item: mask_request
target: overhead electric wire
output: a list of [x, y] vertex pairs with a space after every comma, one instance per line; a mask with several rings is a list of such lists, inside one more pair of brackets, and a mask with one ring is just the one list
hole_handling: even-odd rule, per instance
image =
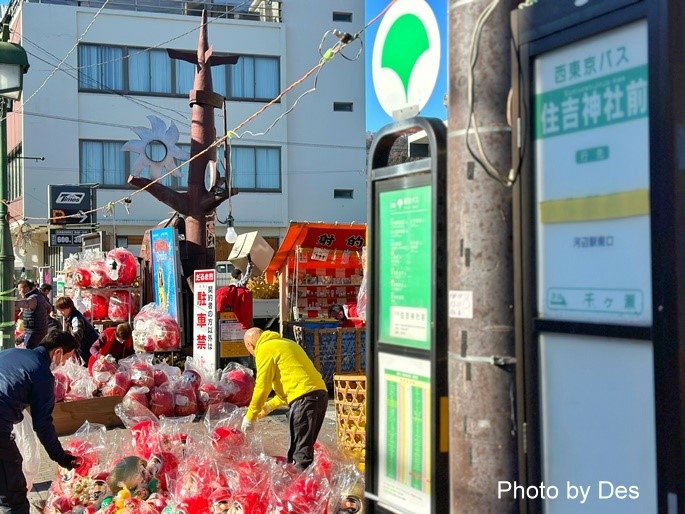
[[[140, 99], [135, 95], [126, 94], [116, 90], [110, 89], [97, 79], [91, 78], [90, 80], [101, 86], [103, 86], [101, 90], [103, 93], [114, 94], [145, 108], [162, 116], [165, 116], [184, 126], [190, 126], [186, 118], [182, 119], [174, 118], [168, 114], [164, 114], [159, 110], [167, 111], [185, 117], [186, 114], [172, 108], [166, 107]], [[68, 64], [68, 70], [61, 67], [60, 71], [78, 82], [79, 79], [78, 74], [70, 73], [78, 69]], [[51, 63], [44, 59], [30, 52], [26, 52], [30, 55], [51, 66]], [[27, 39], [27, 42], [37, 47], [53, 57], [57, 58], [46, 50]]]
[[43, 82], [29, 97], [23, 100], [22, 104], [25, 105], [41, 90], [60, 68], [71, 54], [78, 46], [79, 44], [88, 32], [99, 15], [109, 2], [109, 0], [105, 0], [103, 4], [95, 14], [81, 35], [57, 66], [46, 78]]
[[[166, 49], [165, 45], [201, 29], [201, 25], [193, 28], [174, 37], [157, 44], [126, 55], [121, 57], [99, 62], [94, 64], [86, 65], [77, 67], [78, 70], [100, 65], [107, 64], [127, 59], [131, 57], [147, 51], [158, 49]], [[224, 13], [214, 17], [208, 18], [206, 25], [216, 22], [226, 17], [230, 14], [235, 13], [237, 9], [252, 2], [252, 0], [246, 0], [241, 3], [230, 7], [233, 7]]]
[[[278, 95], [236, 126], [236, 127], [217, 139], [205, 149], [199, 152], [186, 161], [149, 182], [149, 183], [125, 196], [104, 206], [79, 213], [79, 215], [88, 214], [107, 209], [112, 209], [117, 203], [130, 202], [132, 197], [146, 190], [152, 185], [161, 181], [168, 176], [205, 153], [215, 148], [220, 144], [238, 133], [237, 131], [277, 102], [296, 87], [306, 81], [311, 75], [315, 74], [315, 82], [321, 68], [338, 54], [352, 41], [358, 38], [360, 34], [380, 17], [397, 0], [392, 0], [384, 9], [357, 33], [346, 40], [342, 39], [325, 52], [319, 62], [307, 71], [298, 79], [292, 83], [282, 91]], [[49, 221], [47, 218], [33, 217], [23, 217], [23, 220]], [[269, 127], [270, 128], [283, 116], [279, 116]], [[10, 207], [10, 202], [4, 200], [2, 201]], [[299, 96], [298, 100], [308, 92], [306, 92]], [[72, 216], [64, 216], [61, 218], [68, 218]]]
[[[472, 37], [470, 49], [470, 55], [467, 82], [468, 112], [469, 112], [465, 136], [466, 147], [468, 151], [473, 158], [484, 170], [489, 176], [504, 185], [508, 187], [512, 185], [515, 178], [512, 170], [506, 175], [500, 172], [495, 165], [491, 163], [486, 154], [481, 139], [476, 115], [474, 105], [475, 101], [474, 94], [474, 79], [475, 67], [478, 61], [480, 40], [483, 28], [488, 19], [500, 3], [500, 0], [493, 0], [481, 13], [477, 18]], [[472, 125], [478, 151], [478, 155], [471, 146], [469, 139]]]
[[[300, 142], [290, 140], [285, 141], [270, 139], [265, 140], [260, 138], [255, 139], [251, 138], [242, 137], [240, 141], [248, 143], [261, 143], [267, 145], [294, 146], [298, 146], [316, 148], [331, 148], [353, 150], [358, 150], [365, 147], [365, 145], [353, 145], [331, 144]], [[107, 127], [130, 129], [131, 125], [112, 123], [68, 117], [27, 111], [23, 111], [22, 115], [27, 116], [78, 123], [89, 124]], [[180, 132], [180, 134], [189, 136], [191, 132]], [[178, 143], [184, 145], [188, 145], [191, 143]], [[72, 169], [74, 168], [64, 168], [64, 170]]]
[[[74, 45], [52, 70], [44, 81], [27, 99], [22, 102], [25, 106], [47, 83], [57, 71], [64, 71], [62, 68], [68, 58], [78, 46], [92, 26], [98, 16], [110, 0], [105, 0], [104, 4], [100, 7], [89, 24]], [[159, 49], [164, 45], [187, 35], [200, 29], [200, 27], [194, 27], [194, 28], [179, 35], [162, 42], [157, 45], [146, 48], [132, 54], [128, 54], [116, 60], [121, 60], [127, 59], [134, 55], [154, 49]], [[183, 116], [185, 114], [176, 110], [157, 105], [137, 99], [132, 99], [127, 95], [108, 88], [102, 88], [107, 92], [116, 94], [134, 101], [142, 105], [146, 104], [153, 105], [158, 108], [170, 111]], [[249, 2], [246, 0], [231, 9], [217, 17], [212, 18], [206, 22], [207, 24], [215, 22], [238, 9]], [[57, 57], [35, 43], [32, 42], [22, 33], [21, 38], [32, 44], [57, 60]], [[68, 66], [75, 71], [92, 66], [99, 66], [116, 61], [114, 60], [100, 62], [92, 65], [80, 67]], [[51, 63], [32, 54], [30, 54], [47, 64]], [[95, 79], [90, 79], [100, 85], [105, 85]], [[78, 76], [75, 77], [78, 81]]]

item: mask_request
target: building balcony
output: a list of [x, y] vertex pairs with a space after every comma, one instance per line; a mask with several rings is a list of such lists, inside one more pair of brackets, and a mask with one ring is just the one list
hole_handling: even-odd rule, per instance
[[[145, 12], [190, 16], [200, 16], [203, 10], [207, 11], [208, 17], [214, 18], [237, 19], [258, 22], [281, 22], [281, 2], [270, 0], [254, 0], [250, 1], [230, 0], [215, 0], [197, 1], [175, 0], [111, 0], [106, 4], [105, 9], [113, 9], [126, 11]], [[84, 7], [101, 8], [106, 0], [12, 0], [8, 8], [12, 11], [17, 11], [23, 2]]]

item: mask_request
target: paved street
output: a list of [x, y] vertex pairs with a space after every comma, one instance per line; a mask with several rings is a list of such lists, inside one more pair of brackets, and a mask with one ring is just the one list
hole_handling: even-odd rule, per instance
[[[282, 456], [286, 454], [288, 443], [288, 428], [286, 420], [286, 409], [280, 409], [255, 424], [256, 433], [261, 434], [265, 453], [274, 456]], [[57, 469], [57, 465], [48, 458], [43, 448], [41, 446], [41, 468], [37, 480], [29, 494], [29, 500], [32, 506], [31, 514], [42, 513], [42, 507], [48, 497], [48, 489]], [[322, 428], [319, 440], [327, 444], [336, 445], [335, 403], [330, 399], [327, 416]], [[204, 425], [200, 422], [186, 424], [186, 432], [204, 431]], [[126, 429], [122, 428], [107, 430], [106, 438], [115, 440], [118, 432]], [[59, 438], [65, 445], [71, 436], [64, 436]]]

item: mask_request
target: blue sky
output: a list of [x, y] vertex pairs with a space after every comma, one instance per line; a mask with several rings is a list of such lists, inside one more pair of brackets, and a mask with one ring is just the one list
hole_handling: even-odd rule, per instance
[[[420, 115], [428, 117], [435, 117], [445, 120], [447, 116], [447, 111], [443, 104], [443, 98], [447, 92], [447, 0], [426, 0], [431, 7], [436, 17], [441, 35], [441, 63], [436, 85], [432, 95]], [[385, 113], [379, 103], [374, 90], [371, 69], [373, 45], [382, 17], [372, 25], [366, 29], [364, 40], [365, 46], [366, 94], [366, 127], [367, 131], [375, 132], [393, 121], [391, 117]], [[366, 0], [366, 7], [365, 24], [383, 10], [390, 0]]]

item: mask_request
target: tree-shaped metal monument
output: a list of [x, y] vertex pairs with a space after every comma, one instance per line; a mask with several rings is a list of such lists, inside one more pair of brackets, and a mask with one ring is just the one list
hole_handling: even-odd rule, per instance
[[[213, 92], [211, 66], [237, 63], [238, 55], [214, 56], [208, 44], [206, 10], [202, 14], [197, 54], [175, 50], [167, 50], [171, 58], [184, 60], [197, 65], [194, 80], [194, 88], [190, 91], [189, 100], [192, 112], [191, 121], [191, 155], [187, 191], [182, 193], [150, 179], [131, 175], [127, 182], [139, 189], [145, 187], [150, 194], [185, 217], [185, 235], [188, 258], [192, 269], [213, 269], [215, 264], [214, 250], [208, 250], [208, 223], [213, 227], [215, 209], [237, 191], [226, 186], [229, 176], [220, 184], [216, 166], [216, 148], [205, 151], [217, 139], [214, 118], [214, 109], [223, 107], [224, 97]], [[205, 184], [205, 177], [209, 165], [211, 177], [211, 184], [208, 190]]]

